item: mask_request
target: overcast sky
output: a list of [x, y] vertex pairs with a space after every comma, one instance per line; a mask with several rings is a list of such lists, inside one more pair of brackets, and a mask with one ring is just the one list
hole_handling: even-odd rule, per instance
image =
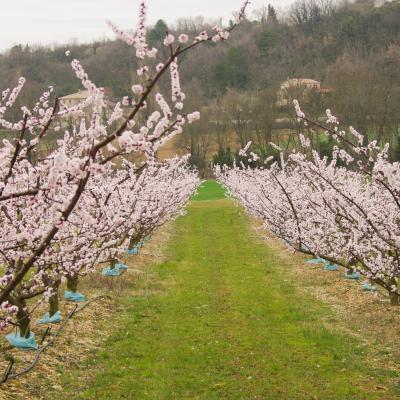
[[[111, 37], [105, 22], [109, 19], [115, 22], [123, 28], [130, 28], [135, 26], [138, 0], [0, 0], [1, 4], [0, 21], [0, 52], [16, 44], [40, 44], [65, 43], [74, 40], [85, 42], [106, 36]], [[177, 18], [201, 15], [208, 17], [224, 17], [227, 21], [231, 16], [231, 12], [239, 8], [241, 0], [148, 0], [148, 22], [153, 23], [161, 17], [170, 23], [174, 22]], [[293, 0], [252, 0], [250, 11], [261, 7], [269, 2], [279, 9], [293, 2]]]

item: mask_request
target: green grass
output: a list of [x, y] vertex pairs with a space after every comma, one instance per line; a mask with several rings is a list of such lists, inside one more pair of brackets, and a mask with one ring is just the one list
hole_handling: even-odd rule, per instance
[[[328, 307], [301, 292], [296, 283], [276, 256], [251, 230], [248, 219], [228, 200], [192, 202], [186, 216], [177, 220], [175, 234], [170, 240], [168, 260], [152, 267], [147, 277], [142, 281], [141, 294], [124, 299], [125, 310], [116, 324], [115, 332], [100, 352], [95, 355], [79, 370], [64, 376], [64, 392], [56, 398], [93, 399], [177, 400], [245, 400], [249, 399], [270, 400], [295, 400], [318, 399], [325, 400], [394, 399], [398, 396], [375, 391], [375, 385], [389, 385], [389, 377], [385, 371], [374, 369], [367, 363], [367, 349], [351, 337], [328, 331], [320, 321], [325, 318], [335, 319]], [[80, 375], [86, 375], [89, 370], [90, 382], [80, 381]], [[214, 183], [209, 182], [210, 191], [216, 193]], [[208, 199], [212, 194], [199, 193]]]
[[192, 198], [195, 201], [216, 200], [225, 198], [225, 190], [217, 181], [213, 180], [206, 180], [201, 186], [198, 190], [198, 194]]

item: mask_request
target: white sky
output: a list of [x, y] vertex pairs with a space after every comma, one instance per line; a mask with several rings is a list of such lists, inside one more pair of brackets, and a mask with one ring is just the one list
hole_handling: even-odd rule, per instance
[[[0, 0], [0, 52], [16, 44], [42, 44], [65, 43], [74, 40], [85, 42], [105, 37], [113, 37], [105, 23], [109, 19], [123, 28], [131, 28], [135, 26], [138, 0]], [[239, 8], [242, 0], [148, 0], [148, 23], [153, 23], [161, 18], [172, 24], [178, 17], [192, 17], [200, 15], [217, 18], [222, 17], [227, 21], [235, 10]], [[268, 3], [272, 4], [278, 9], [290, 4], [294, 0], [252, 0], [250, 12]]]

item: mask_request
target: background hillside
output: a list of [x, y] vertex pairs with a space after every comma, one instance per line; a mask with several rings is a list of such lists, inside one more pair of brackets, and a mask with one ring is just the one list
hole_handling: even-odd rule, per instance
[[[295, 141], [296, 126], [290, 100], [287, 106], [277, 106], [277, 94], [282, 83], [289, 78], [305, 78], [320, 81], [322, 89], [302, 97], [301, 93], [292, 93], [293, 97], [302, 98], [302, 106], [310, 117], [317, 119], [324, 115], [325, 108], [329, 107], [345, 126], [351, 124], [360, 131], [392, 145], [392, 158], [399, 159], [400, 153], [399, 136], [400, 114], [398, 110], [400, 100], [400, 1], [395, 1], [376, 6], [374, 1], [363, 1], [335, 3], [329, 0], [303, 0], [296, 3], [282, 16], [277, 15], [274, 9], [267, 5], [253, 15], [235, 32], [231, 40], [224, 46], [210, 44], [206, 51], [193, 52], [181, 65], [182, 80], [189, 99], [188, 106], [208, 105], [201, 109], [203, 117], [200, 123], [191, 127], [184, 135], [163, 151], [163, 156], [190, 151], [193, 163], [203, 169], [216, 153], [219, 160], [231, 160], [235, 151], [252, 139], [263, 155], [270, 152], [269, 141], [284, 142], [290, 147]], [[0, 89], [6, 89], [22, 75], [28, 79], [27, 88], [21, 97], [23, 102], [32, 103], [48, 84], [53, 85], [57, 94], [61, 96], [76, 92], [80, 87], [71, 70], [65, 52], [68, 48], [74, 57], [80, 59], [92, 79], [109, 90], [112, 96], [120, 97], [130, 93], [130, 87], [126, 83], [136, 66], [128, 48], [120, 41], [101, 41], [86, 45], [69, 44], [55, 48], [15, 46], [0, 56]], [[168, 27], [164, 21], [159, 21], [150, 32], [151, 42], [156, 43], [163, 39], [166, 29], [188, 32], [191, 36], [213, 23], [200, 18], [181, 20], [173, 27]], [[329, 150], [330, 144], [317, 132], [316, 139], [322, 151]]]

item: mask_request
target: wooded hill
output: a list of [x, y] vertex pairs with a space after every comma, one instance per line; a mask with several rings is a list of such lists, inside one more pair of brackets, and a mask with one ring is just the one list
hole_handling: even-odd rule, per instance
[[[291, 106], [284, 109], [276, 107], [276, 95], [282, 82], [289, 78], [306, 78], [321, 81], [321, 88], [329, 88], [329, 95], [315, 95], [304, 99], [304, 108], [313, 119], [320, 117], [328, 105], [343, 123], [353, 125], [361, 131], [377, 136], [379, 140], [392, 142], [394, 157], [398, 146], [400, 89], [400, 1], [392, 1], [377, 7], [372, 0], [339, 3], [328, 0], [301, 0], [288, 9], [284, 17], [277, 15], [273, 7], [267, 5], [249, 18], [225, 45], [209, 44], [207, 50], [192, 53], [182, 64], [181, 72], [185, 90], [190, 96], [193, 106], [208, 104], [203, 110], [204, 120], [181, 138], [180, 146], [198, 154], [198, 158], [207, 158], [210, 149], [226, 149], [234, 136], [240, 146], [250, 138], [264, 147], [271, 139], [287, 138], [288, 133], [275, 123], [278, 119], [293, 117]], [[80, 87], [71, 70], [65, 51], [70, 50], [73, 56], [81, 61], [91, 78], [99, 84], [110, 89], [116, 98], [130, 93], [129, 77], [136, 66], [128, 48], [122, 42], [109, 40], [80, 45], [71, 44], [54, 48], [15, 46], [0, 56], [0, 89], [10, 86], [22, 75], [28, 79], [27, 87], [20, 99], [31, 104], [47, 85], [54, 85], [56, 94], [61, 96], [78, 91]], [[210, 27], [212, 23], [200, 18], [180, 20], [173, 28], [160, 20], [150, 31], [150, 42], [156, 43], [163, 39], [166, 29], [186, 32], [193, 37], [195, 33]]]

